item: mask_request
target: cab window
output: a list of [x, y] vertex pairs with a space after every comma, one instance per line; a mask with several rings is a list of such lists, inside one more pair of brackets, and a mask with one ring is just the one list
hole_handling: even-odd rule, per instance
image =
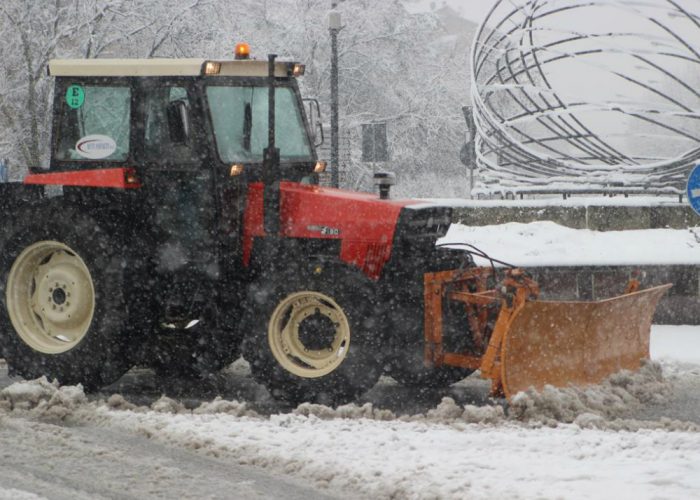
[[189, 163], [197, 159], [194, 149], [194, 141], [191, 136], [190, 112], [192, 107], [185, 87], [164, 85], [145, 89], [144, 152], [145, 161], [160, 163], [175, 164]]
[[59, 160], [76, 161], [124, 161], [128, 158], [130, 145], [131, 89], [126, 86], [107, 86], [72, 84], [66, 88], [60, 111], [59, 135], [55, 157]]
[[[207, 86], [207, 94], [218, 153], [223, 162], [262, 162], [263, 154], [268, 142], [268, 88], [264, 86], [226, 86], [217, 84]], [[275, 120], [276, 147], [280, 149], [280, 157], [282, 161], [311, 161], [312, 153], [297, 97], [292, 88], [278, 87], [275, 94]]]

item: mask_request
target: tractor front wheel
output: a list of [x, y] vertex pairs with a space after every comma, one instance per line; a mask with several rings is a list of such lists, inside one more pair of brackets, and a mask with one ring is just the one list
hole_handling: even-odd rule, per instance
[[268, 388], [274, 397], [295, 404], [306, 401], [332, 405], [349, 402], [373, 386], [381, 374], [376, 333], [377, 319], [373, 304], [373, 289], [369, 281], [357, 272], [343, 268], [318, 265], [299, 275], [288, 273], [275, 279], [263, 279], [252, 285], [243, 324], [248, 335], [243, 345], [243, 355], [249, 361], [254, 378]]

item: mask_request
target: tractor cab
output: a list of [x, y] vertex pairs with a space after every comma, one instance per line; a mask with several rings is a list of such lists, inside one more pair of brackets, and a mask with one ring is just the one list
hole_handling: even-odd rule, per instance
[[[123, 166], [148, 165], [145, 170], [162, 169], [173, 170], [202, 169], [202, 163], [230, 176], [244, 175], [250, 182], [261, 176], [264, 151], [268, 144], [270, 74], [267, 61], [245, 60], [221, 61], [198, 59], [154, 59], [132, 60], [96, 59], [92, 60], [53, 60], [49, 65], [49, 74], [56, 77], [51, 171], [64, 171], [116, 168]], [[313, 174], [317, 161], [315, 149], [296, 78], [304, 74], [304, 65], [291, 62], [275, 62], [274, 67], [276, 146], [280, 153], [280, 175], [287, 180], [298, 181]]]

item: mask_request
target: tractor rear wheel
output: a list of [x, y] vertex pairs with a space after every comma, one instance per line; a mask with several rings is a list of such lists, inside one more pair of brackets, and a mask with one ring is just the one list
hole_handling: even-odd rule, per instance
[[295, 404], [305, 401], [331, 405], [352, 401], [375, 384], [381, 373], [376, 317], [373, 289], [368, 279], [356, 271], [336, 266], [316, 265], [311, 271], [298, 275], [289, 273], [273, 278], [264, 278], [251, 285], [243, 325], [247, 336], [243, 344], [243, 355], [249, 361], [254, 378], [267, 387], [274, 397]]
[[0, 310], [0, 348], [11, 372], [27, 378], [34, 378], [44, 375], [65, 384], [82, 383], [87, 391], [112, 383], [131, 367], [132, 353], [136, 350], [128, 330], [126, 283], [129, 266], [113, 231], [72, 207], [56, 203], [32, 210], [23, 217], [18, 216], [5, 241], [0, 259], [0, 298], [3, 306]]

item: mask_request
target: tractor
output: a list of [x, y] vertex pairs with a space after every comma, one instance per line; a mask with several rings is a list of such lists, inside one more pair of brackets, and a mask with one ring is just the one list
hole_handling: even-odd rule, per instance
[[379, 195], [320, 186], [319, 177], [326, 165], [317, 158], [313, 121], [297, 86], [305, 68], [298, 62], [250, 59], [247, 46], [239, 46], [234, 60], [178, 59], [139, 59], [51, 60], [47, 69], [55, 80], [50, 167], [31, 167], [22, 182], [0, 184], [0, 200], [6, 216], [0, 241], [0, 347], [11, 374], [33, 379], [43, 375], [93, 390], [111, 384], [136, 364], [153, 368], [160, 377], [205, 377], [220, 370], [242, 355], [250, 364], [253, 377], [277, 398], [293, 403], [308, 401], [335, 404], [351, 401], [373, 386], [382, 373], [410, 386], [438, 388], [457, 382], [477, 370], [492, 380], [493, 393], [508, 396], [531, 386], [594, 383], [622, 368], [636, 369], [647, 356], [651, 318], [665, 286], [639, 291], [635, 284], [622, 296], [594, 304], [538, 301], [538, 285], [521, 269], [475, 266], [471, 252], [436, 244], [452, 223], [451, 207], [419, 200], [397, 200], [389, 195], [393, 177], [378, 175]]

